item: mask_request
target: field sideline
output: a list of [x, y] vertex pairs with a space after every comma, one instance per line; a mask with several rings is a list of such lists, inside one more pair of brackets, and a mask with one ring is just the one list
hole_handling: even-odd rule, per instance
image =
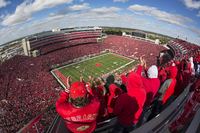
[[88, 79], [88, 76], [99, 77], [100, 77], [105, 74], [116, 72], [121, 72], [131, 68], [138, 62], [134, 60], [123, 56], [112, 53], [105, 53], [107, 54], [102, 54], [82, 61], [66, 65], [59, 68], [57, 68], [51, 71], [51, 72], [56, 79], [60, 82], [63, 87], [65, 87], [61, 78], [59, 78], [58, 74], [55, 73], [55, 71], [60, 71], [58, 72], [65, 76], [64, 77], [70, 76], [72, 77], [72, 81], [78, 81], [81, 75], [82, 75], [85, 81], [89, 80]]

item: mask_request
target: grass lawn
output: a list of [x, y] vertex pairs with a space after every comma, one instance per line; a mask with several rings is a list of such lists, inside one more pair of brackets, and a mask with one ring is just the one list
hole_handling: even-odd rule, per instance
[[116, 71], [120, 72], [125, 70], [126, 69], [130, 69], [138, 62], [123, 56], [111, 53], [107, 53], [105, 54], [99, 55], [83, 61], [77, 63], [71, 64], [58, 68], [56, 69], [58, 70], [65, 76], [70, 76], [72, 77], [72, 81], [78, 81], [80, 76], [82, 75], [87, 82], [87, 80], [89, 75], [94, 77], [98, 77], [102, 75], [102, 74], [113, 73], [111, 72]]

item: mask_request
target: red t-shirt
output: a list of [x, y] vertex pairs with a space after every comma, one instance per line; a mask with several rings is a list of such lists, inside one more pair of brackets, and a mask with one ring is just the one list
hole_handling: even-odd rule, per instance
[[61, 117], [65, 120], [65, 124], [68, 129], [74, 133], [90, 133], [94, 131], [96, 127], [96, 120], [100, 106], [100, 102], [96, 99], [95, 98], [91, 99], [90, 103], [89, 104], [85, 106], [80, 108], [76, 108], [69, 103], [67, 102], [68, 96], [69, 95], [65, 92], [61, 92], [60, 98], [57, 100], [56, 105], [56, 110]]

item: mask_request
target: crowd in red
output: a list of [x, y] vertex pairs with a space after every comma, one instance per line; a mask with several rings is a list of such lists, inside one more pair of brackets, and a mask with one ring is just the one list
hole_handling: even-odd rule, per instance
[[[132, 130], [137, 126], [138, 126], [142, 123], [138, 123], [143, 120], [142, 112], [151, 105], [154, 104], [154, 107], [151, 114], [144, 120], [150, 120], [159, 113], [174, 100], [173, 99], [180, 95], [180, 94], [189, 83], [194, 81], [195, 75], [195, 70], [194, 63], [200, 63], [198, 62], [193, 62], [193, 55], [195, 59], [200, 57], [199, 52], [196, 52], [191, 55], [184, 56], [183, 53], [179, 60], [172, 60], [168, 62], [163, 63], [161, 58], [161, 64], [157, 65], [157, 64], [147, 67], [145, 60], [141, 58], [141, 63], [136, 70], [132, 70], [126, 74], [122, 74], [120, 83], [124, 82], [123, 83], [126, 89], [124, 91], [118, 81], [109, 82], [109, 83], [102, 81], [101, 82], [93, 80], [88, 82], [78, 82], [72, 83], [72, 87], [75, 84], [85, 84], [85, 86], [77, 86], [78, 90], [77, 94], [84, 90], [84, 93], [75, 97], [71, 97], [71, 93], [76, 94], [76, 89], [73, 87], [68, 88], [69, 90], [69, 94], [65, 92], [61, 92], [60, 98], [58, 100], [56, 104], [56, 108], [59, 115], [64, 119], [66, 126], [70, 131], [75, 132], [94, 132], [94, 126], [101, 116], [108, 117], [116, 116], [118, 121], [115, 126], [112, 132], [128, 132]], [[83, 103], [78, 106], [76, 102], [80, 99], [89, 99], [90, 102]], [[96, 117], [92, 117], [89, 121], [85, 120], [92, 114], [95, 114]], [[86, 115], [85, 118], [86, 119], [82, 118], [82, 114]], [[106, 89], [106, 94], [101, 92]], [[94, 99], [99, 101], [93, 102]], [[89, 107], [93, 105], [92, 109]], [[90, 85], [88, 90], [88, 84]], [[112, 47], [114, 50], [115, 46]], [[106, 106], [104, 106], [106, 102]], [[99, 116], [97, 115], [102, 114]]]
[[154, 43], [142, 40], [139, 40], [127, 37], [115, 36], [110, 36], [104, 40], [105, 45], [104, 46], [105, 49], [110, 49], [114, 52], [118, 53], [118, 54], [134, 58], [138, 58], [139, 60], [139, 57], [144, 56], [146, 60], [148, 65], [156, 64], [156, 58], [162, 50], [166, 50], [166, 48], [159, 45], [155, 45]]
[[[66, 126], [70, 131], [75, 132], [93, 132], [95, 128], [94, 127], [98, 118], [98, 113], [105, 117], [117, 116], [118, 121], [112, 132], [128, 132], [134, 129], [137, 124], [141, 118], [142, 120], [141, 115], [144, 109], [149, 107], [154, 101], [156, 96], [157, 100], [155, 106], [152, 112], [153, 117], [150, 115], [150, 119], [152, 118], [165, 108], [171, 102], [171, 98], [176, 97], [180, 94], [187, 85], [191, 82], [190, 79], [194, 77], [193, 73], [194, 66], [192, 68], [193, 62], [189, 61], [172, 61], [168, 63], [163, 66], [158, 66], [153, 65], [147, 69], [146, 65], [145, 60], [141, 58], [141, 63], [136, 70], [133, 70], [127, 74], [122, 74], [123, 79], [125, 83], [126, 91], [124, 91], [118, 86], [116, 82], [110, 82], [107, 88], [105, 83], [98, 83], [98, 81], [93, 81], [85, 84], [85, 88], [83, 85], [81, 87], [77, 85], [76, 88], [80, 89], [77, 93], [76, 97], [71, 97], [71, 93], [76, 95], [76, 90], [74, 87], [68, 88], [70, 90], [69, 94], [65, 92], [61, 92], [60, 98], [58, 100], [56, 104], [56, 108], [58, 113], [65, 121]], [[78, 98], [95, 99], [99, 101], [94, 103], [92, 101], [80, 106], [75, 106], [72, 101], [76, 101]], [[88, 121], [82, 118], [82, 114], [90, 116], [92, 112], [96, 116]], [[102, 88], [108, 92], [106, 94], [102, 93], [95, 93], [102, 90]], [[84, 82], [76, 82], [72, 84], [84, 84]], [[86, 87], [90, 83], [90, 90]], [[84, 94], [80, 95], [80, 92], [84, 90]], [[103, 100], [103, 104], [101, 99], [108, 99], [107, 101]], [[92, 109], [90, 108], [91, 104], [94, 105]], [[79, 115], [80, 119], [76, 119]], [[107, 106], [101, 106], [105, 105], [105, 101]], [[142, 75], [142, 71], [144, 72]], [[88, 92], [87, 94], [86, 89]]]
[[4, 62], [0, 67], [0, 88], [1, 92], [0, 97], [1, 100], [0, 105], [1, 110], [0, 113], [0, 125], [2, 132], [15, 132], [21, 128], [26, 124], [32, 119], [44, 111], [46, 108], [54, 103], [58, 93], [55, 88], [59, 87], [53, 77], [49, 74], [49, 70], [47, 66], [43, 63], [41, 59], [33, 58], [22, 56], [16, 56], [9, 60]]
[[36, 37], [38, 38], [33, 37], [33, 38], [28, 40], [30, 40], [30, 46], [31, 50], [39, 50], [40, 52], [40, 54], [46, 54], [50, 52], [58, 50], [72, 46], [80, 44], [95, 43], [97, 43], [97, 38], [101, 36], [101, 32], [99, 31], [85, 31], [83, 32], [78, 32], [64, 33], [60, 33], [53, 35], [48, 35], [44, 37]]
[[[15, 132], [17, 131], [30, 121], [30, 120], [39, 115], [48, 107], [55, 103], [58, 96], [58, 93], [61, 89], [60, 85], [58, 84], [50, 73], [51, 66], [57, 64], [61, 64], [82, 56], [93, 54], [97, 54], [104, 50], [108, 49], [119, 54], [135, 58], [145, 55], [144, 57], [146, 60], [148, 65], [155, 64], [156, 62], [155, 58], [159, 53], [159, 51], [166, 49], [161, 46], [139, 40], [137, 40], [130, 38], [118, 36], [108, 36], [102, 44], [93, 43], [81, 45], [76, 45], [56, 51], [37, 57], [16, 56], [4, 62], [0, 66], [0, 106], [0, 131], [5, 132]], [[109, 106], [113, 107], [113, 103], [110, 102]], [[126, 76], [123, 78], [126, 79]]]
[[198, 52], [199, 47], [198, 46], [191, 43], [187, 42], [183, 40], [177, 39], [173, 40], [167, 45], [172, 49], [170, 50], [173, 50], [175, 58], [180, 58], [184, 55], [189, 55], [187, 54], [193, 55], [197, 50]]

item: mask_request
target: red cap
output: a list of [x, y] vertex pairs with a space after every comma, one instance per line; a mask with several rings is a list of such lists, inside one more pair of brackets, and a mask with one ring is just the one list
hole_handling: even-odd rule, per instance
[[87, 93], [87, 91], [85, 87], [84, 83], [80, 82], [75, 82], [71, 85], [69, 95], [72, 99], [75, 99], [79, 97], [85, 97]]

